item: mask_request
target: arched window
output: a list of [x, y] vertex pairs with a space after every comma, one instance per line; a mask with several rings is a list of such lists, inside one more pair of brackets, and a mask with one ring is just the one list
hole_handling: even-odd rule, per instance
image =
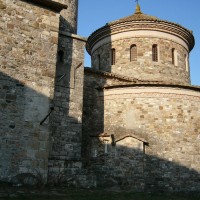
[[175, 62], [175, 49], [173, 47], [171, 52], [172, 54], [172, 63], [174, 66]]
[[176, 66], [178, 66], [178, 54], [176, 49], [174, 48], [172, 48], [171, 52], [172, 64]]
[[157, 44], [154, 44], [152, 47], [152, 61], [157, 62], [158, 62], [158, 48]]
[[190, 71], [189, 70], [189, 62], [188, 55], [185, 54], [185, 60], [186, 72]]
[[99, 53], [97, 56], [97, 62], [99, 70], [100, 70], [101, 66], [100, 55]]
[[64, 62], [64, 51], [63, 50], [59, 50], [58, 52], [57, 59], [58, 62]]
[[115, 65], [116, 61], [116, 52], [114, 48], [112, 48], [111, 51], [111, 65]]
[[130, 51], [130, 61], [136, 61], [137, 59], [137, 47], [134, 43], [132, 46], [131, 44]]

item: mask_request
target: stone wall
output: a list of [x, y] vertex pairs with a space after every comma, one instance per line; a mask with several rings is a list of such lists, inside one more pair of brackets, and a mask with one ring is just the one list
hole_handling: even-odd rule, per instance
[[95, 72], [85, 69], [84, 95], [83, 126], [83, 147], [82, 152], [85, 160], [84, 167], [88, 169], [89, 173], [95, 175], [94, 185], [100, 187], [114, 187], [120, 189], [127, 189], [139, 191], [149, 190], [150, 191], [199, 191], [200, 187], [198, 180], [200, 175], [199, 160], [199, 135], [200, 127], [198, 123], [200, 114], [199, 101], [200, 99], [199, 88], [187, 87], [180, 86], [174, 87], [169, 85], [164, 87], [146, 85], [146, 86], [131, 84], [117, 78], [107, 76], [106, 73]]
[[[111, 135], [108, 132], [108, 136], [104, 130], [104, 102], [101, 89], [105, 85], [127, 84], [126, 80], [122, 80], [118, 77], [114, 77], [110, 74], [100, 73], [97, 70], [96, 72], [90, 69], [85, 69], [84, 80], [84, 87], [83, 110], [83, 134], [82, 147], [83, 169], [86, 169], [88, 174], [92, 176], [93, 179], [88, 180], [92, 186], [99, 187], [103, 187], [110, 188], [114, 187], [120, 189], [130, 189], [139, 191], [144, 190], [143, 163], [144, 155], [143, 150], [144, 142], [136, 139], [132, 137], [130, 138], [126, 138], [126, 146], [132, 145], [134, 144], [136, 148], [140, 148], [142, 151], [136, 151], [135, 149], [125, 150], [123, 144], [118, 146], [112, 145]], [[137, 167], [134, 168], [134, 170], [130, 171], [131, 166], [135, 163], [137, 163]], [[133, 155], [138, 158], [132, 161]], [[126, 176], [126, 180], [122, 178]], [[116, 170], [114, 166], [117, 166]], [[121, 143], [119, 140], [119, 144]]]
[[[104, 131], [108, 134], [113, 134], [116, 140], [120, 140], [121, 143], [116, 143], [116, 146], [123, 146], [125, 151], [137, 150], [139, 152], [144, 152], [139, 149], [135, 148], [134, 143], [130, 143], [127, 147], [126, 141], [124, 138], [132, 136], [148, 143], [145, 147], [144, 173], [145, 187], [147, 190], [172, 191], [200, 191], [200, 186], [199, 181], [200, 175], [199, 158], [200, 146], [199, 147], [200, 134], [199, 136], [200, 128], [198, 121], [200, 120], [200, 106], [199, 108], [200, 95], [197, 91], [174, 88], [129, 87], [120, 88], [106, 89], [102, 94], [104, 97]], [[115, 167], [115, 160], [109, 162], [109, 163], [113, 162], [112, 174], [114, 170], [118, 174], [119, 167]], [[132, 163], [133, 170], [136, 166]], [[108, 151], [108, 155], [113, 153]], [[124, 180], [128, 177], [124, 176]], [[121, 168], [125, 170], [127, 168]]]
[[[103, 73], [99, 73], [99, 71], [94, 71], [90, 69], [85, 68], [84, 79], [83, 103], [83, 139], [87, 141], [89, 140], [88, 136], [93, 135], [97, 135], [104, 132], [104, 118], [103, 120], [104, 113], [104, 106], [103, 97], [101, 96], [101, 92], [102, 91], [98, 90], [106, 85], [127, 84], [127, 82], [118, 78], [107, 75], [107, 76]], [[84, 143], [83, 146], [85, 146]]]
[[6, 0], [8, 1], [0, 1], [0, 17], [1, 19], [0, 26], [0, 111], [1, 120], [0, 121], [0, 146], [1, 150], [0, 161], [0, 177], [8, 179], [19, 173], [29, 172], [33, 173], [35, 169], [45, 175], [48, 167], [49, 139], [50, 127], [47, 119], [41, 126], [40, 123], [49, 112], [51, 105], [51, 101], [54, 96], [54, 86], [55, 70], [58, 40], [59, 20], [60, 15], [46, 8], [44, 9], [33, 4], [22, 1]]
[[99, 187], [121, 189], [136, 191], [144, 191], [145, 182], [144, 175], [144, 162], [145, 156], [144, 152], [145, 148], [144, 142], [137, 139], [133, 137], [127, 137], [115, 142], [111, 141], [111, 135], [101, 135], [98, 137], [90, 136], [91, 143], [90, 150], [90, 160], [88, 166], [89, 170], [96, 175], [96, 186]]
[[63, 32], [64, 31], [76, 34], [77, 32], [77, 28], [78, 12], [78, 0], [65, 0], [65, 4], [68, 6], [67, 9], [63, 9], [61, 12], [61, 21], [60, 26], [61, 24], [60, 28]]
[[[127, 38], [114, 40], [111, 42], [107, 42], [107, 44], [104, 44], [92, 52], [92, 67], [97, 70], [100, 70], [115, 73], [129, 77], [133, 77], [142, 80], [152, 80], [163, 81], [169, 83], [190, 84], [190, 78], [188, 59], [188, 52], [185, 47], [178, 43], [168, 39], [156, 37], [147, 36], [149, 37], [133, 37], [131, 38], [127, 36]], [[133, 61], [130, 61], [130, 48], [133, 44], [137, 45], [137, 60]], [[157, 43], [158, 47], [158, 62], [152, 61], [152, 45]], [[114, 48], [116, 52], [115, 64], [111, 66], [111, 49]], [[172, 51], [173, 47], [177, 52], [175, 56], [177, 60], [177, 64], [172, 64]], [[100, 67], [99, 64], [99, 55], [100, 57]]]
[[84, 61], [84, 53], [85, 39], [79, 36], [70, 34], [62, 31], [59, 38], [58, 51], [63, 53], [63, 59], [58, 59], [56, 69], [55, 92], [53, 102], [54, 108], [54, 112], [51, 117], [52, 132], [51, 139], [51, 148], [49, 160], [49, 175], [57, 176], [61, 172], [66, 172], [66, 175], [70, 177], [78, 171], [82, 166], [81, 153], [82, 131], [82, 120], [83, 98], [83, 79], [84, 69], [83, 65]]

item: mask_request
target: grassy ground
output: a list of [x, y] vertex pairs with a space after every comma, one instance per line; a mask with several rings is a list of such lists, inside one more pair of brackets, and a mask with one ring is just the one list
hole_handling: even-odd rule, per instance
[[31, 193], [31, 192], [24, 194], [19, 195], [19, 193], [12, 195], [9, 196], [11, 197], [6, 197], [0, 198], [0, 199], [7, 200], [200, 200], [200, 196], [196, 197], [192, 195], [170, 194], [172, 195], [164, 194], [154, 194], [134, 193], [129, 193], [123, 192], [119, 193], [100, 190], [69, 190], [65, 191], [61, 190], [56, 190], [48, 194], [48, 191], [43, 192], [39, 194], [40, 193]]

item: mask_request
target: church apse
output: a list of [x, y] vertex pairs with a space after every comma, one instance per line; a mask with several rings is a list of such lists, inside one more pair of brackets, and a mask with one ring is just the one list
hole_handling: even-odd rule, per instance
[[[87, 42], [87, 50], [91, 56], [92, 64], [91, 69], [85, 68], [83, 124], [83, 138], [87, 138], [85, 156], [89, 170], [96, 175], [96, 185], [109, 187], [128, 188], [135, 190], [180, 191], [199, 190], [197, 182], [199, 175], [198, 157], [199, 129], [197, 122], [199, 118], [199, 87], [190, 86], [189, 62], [185, 61], [194, 45], [194, 37], [191, 31], [177, 24], [161, 20], [156, 17], [148, 15], [142, 13], [139, 4], [137, 4], [135, 13], [127, 17], [108, 23], [91, 34]], [[184, 182], [191, 180], [189, 186]], [[191, 169], [191, 173], [187, 170]]]

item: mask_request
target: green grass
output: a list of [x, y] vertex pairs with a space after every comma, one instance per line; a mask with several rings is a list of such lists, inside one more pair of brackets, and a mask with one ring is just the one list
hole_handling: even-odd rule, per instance
[[65, 190], [63, 193], [63, 190], [58, 190], [56, 191], [56, 195], [50, 194], [47, 192], [39, 194], [29, 194], [23, 195], [19, 197], [15, 197], [5, 198], [4, 196], [3, 200], [200, 200], [200, 196], [196, 197], [192, 197], [191, 195], [171, 194], [170, 195], [166, 194], [154, 194], [136, 193], [120, 192], [122, 193], [111, 192], [100, 190], [76, 190], [72, 189], [74, 190]]

